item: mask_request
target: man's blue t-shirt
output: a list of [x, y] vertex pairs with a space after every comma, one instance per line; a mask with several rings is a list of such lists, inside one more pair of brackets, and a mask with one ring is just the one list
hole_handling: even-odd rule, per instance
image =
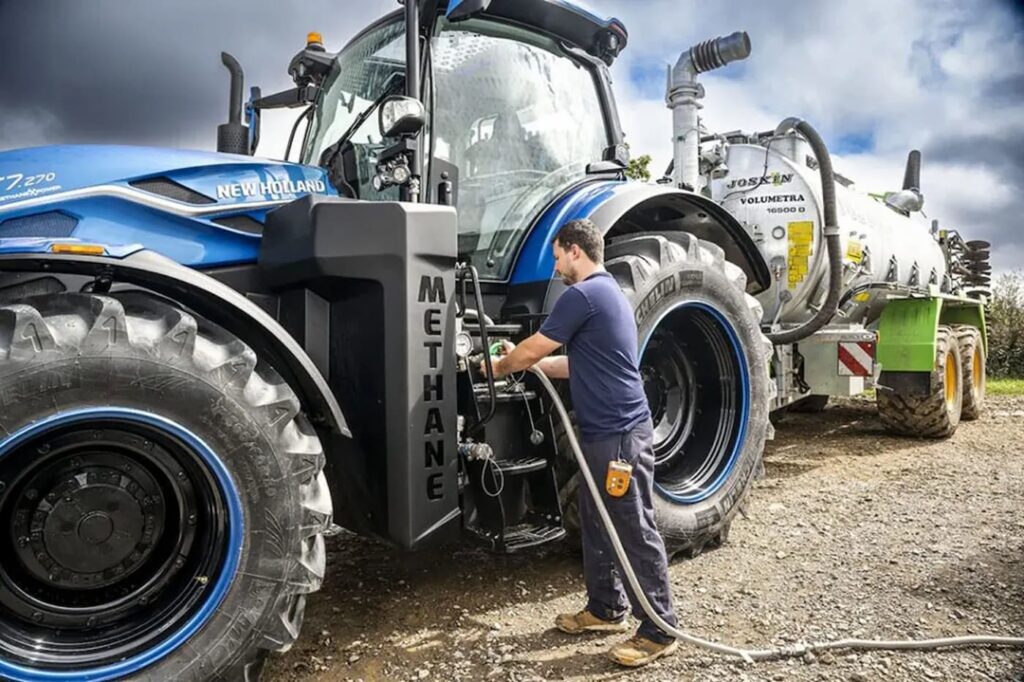
[[638, 368], [637, 330], [632, 309], [613, 277], [606, 272], [600, 271], [564, 291], [539, 331], [545, 336], [568, 347], [570, 387], [577, 420], [583, 440], [596, 441], [629, 431], [651, 415]]

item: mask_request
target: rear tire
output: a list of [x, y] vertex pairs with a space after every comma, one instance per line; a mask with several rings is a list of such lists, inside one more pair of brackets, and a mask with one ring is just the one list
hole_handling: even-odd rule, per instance
[[[687, 232], [633, 234], [613, 241], [606, 247], [606, 269], [616, 279], [633, 308], [638, 325], [641, 366], [655, 427], [655, 517], [669, 554], [682, 553], [692, 557], [725, 541], [732, 521], [762, 468], [763, 447], [769, 432], [768, 412], [774, 386], [769, 377], [768, 361], [773, 347], [760, 331], [761, 306], [745, 293], [746, 279], [741, 269], [725, 260], [723, 251], [713, 243], [701, 241]], [[576, 495], [581, 494], [578, 473], [562, 481], [562, 500], [568, 528], [575, 526]], [[568, 471], [575, 472], [572, 455], [556, 420], [556, 442]]]
[[884, 425], [892, 432], [903, 435], [926, 438], [943, 438], [953, 435], [960, 420], [963, 402], [961, 358], [960, 348], [953, 330], [947, 326], [939, 326], [936, 338], [936, 353], [934, 369], [931, 375], [931, 389], [929, 395], [917, 395], [901, 393], [891, 389], [879, 387], [876, 394], [879, 414]]
[[[6, 679], [46, 679], [257, 680], [266, 652], [287, 650], [299, 635], [306, 595], [320, 588], [325, 568], [324, 532], [331, 522], [331, 500], [323, 473], [324, 452], [292, 389], [242, 341], [166, 302], [138, 292], [106, 295], [60, 294], [43, 296], [0, 307], [0, 479], [5, 482], [0, 514], [24, 510], [35, 523], [25, 536], [12, 525], [0, 535], [5, 550], [1, 580], [25, 590], [26, 598], [0, 597], [0, 674]], [[89, 614], [63, 622], [60, 610], [88, 606]], [[47, 646], [28, 653], [21, 643], [41, 637]], [[116, 564], [106, 558], [112, 548], [124, 560]]]
[[965, 325], [953, 326], [960, 351], [960, 359], [962, 370], [963, 401], [961, 416], [961, 420], [970, 421], [978, 419], [984, 408], [986, 385], [987, 359], [981, 333], [976, 327]]

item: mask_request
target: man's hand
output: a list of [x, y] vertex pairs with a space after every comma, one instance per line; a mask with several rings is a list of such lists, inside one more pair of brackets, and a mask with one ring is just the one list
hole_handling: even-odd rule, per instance
[[[492, 366], [496, 377], [503, 376], [529, 368], [561, 346], [562, 344], [536, 332], [517, 346], [505, 341], [502, 348], [504, 355], [499, 358], [492, 358]], [[481, 365], [481, 373], [486, 375], [485, 360]]]
[[[496, 376], [501, 376], [499, 369], [502, 357], [506, 356], [514, 350], [516, 346], [511, 342], [507, 340], [503, 340], [499, 356], [491, 356], [492, 367]], [[480, 362], [480, 373], [486, 377], [486, 358]]]

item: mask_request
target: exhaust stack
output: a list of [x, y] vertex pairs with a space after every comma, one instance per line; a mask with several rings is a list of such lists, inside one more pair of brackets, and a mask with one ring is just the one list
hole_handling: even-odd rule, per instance
[[904, 176], [903, 187], [901, 191], [889, 194], [885, 199], [885, 203], [899, 212], [910, 213], [919, 211], [923, 208], [924, 197], [920, 190], [920, 180], [921, 154], [919, 150], [913, 150], [909, 153]]
[[676, 64], [668, 73], [666, 96], [666, 103], [673, 113], [673, 179], [678, 186], [698, 190], [699, 177], [699, 145], [698, 112], [701, 107], [698, 100], [704, 97], [704, 89], [697, 81], [697, 75], [722, 67], [729, 63], [745, 59], [751, 54], [751, 43], [747, 32], [736, 32], [728, 36], [715, 38], [697, 44], [681, 54]]
[[244, 155], [249, 154], [249, 128], [242, 124], [243, 72], [239, 62], [230, 54], [222, 51], [221, 56], [222, 62], [230, 74], [229, 116], [227, 122], [218, 126], [217, 131], [217, 152]]

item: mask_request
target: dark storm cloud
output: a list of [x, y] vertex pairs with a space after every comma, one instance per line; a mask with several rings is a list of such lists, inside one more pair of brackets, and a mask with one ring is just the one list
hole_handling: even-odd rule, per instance
[[26, 140], [13, 139], [32, 129], [38, 133], [32, 142], [99, 142], [212, 147], [216, 126], [226, 118], [228, 77], [219, 57], [221, 49], [234, 53], [246, 70], [246, 86], [261, 85], [266, 93], [291, 85], [285, 70], [292, 55], [303, 46], [307, 31], [323, 31], [329, 49], [337, 49], [368, 22], [398, 7], [394, 0], [305, 0], [301, 3], [179, 0], [173, 2], [112, 0], [42, 0], [31, 2], [0, 0], [0, 149], [22, 146]]

